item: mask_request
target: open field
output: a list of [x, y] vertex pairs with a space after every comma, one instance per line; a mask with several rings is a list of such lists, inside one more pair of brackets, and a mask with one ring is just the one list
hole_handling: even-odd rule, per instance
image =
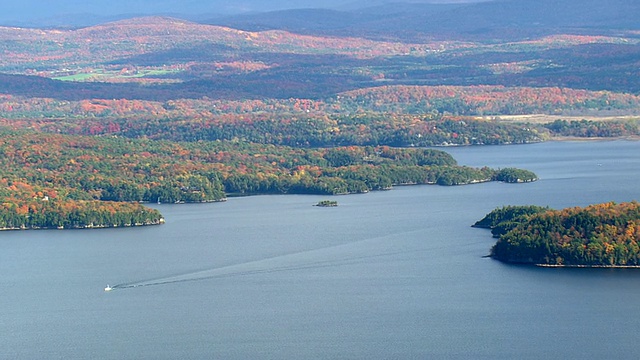
[[171, 70], [159, 68], [150, 68], [130, 70], [120, 68], [112, 69], [95, 69], [87, 70], [87, 72], [79, 72], [68, 75], [58, 76], [53, 76], [52, 79], [61, 81], [82, 82], [121, 82], [134, 79], [141, 79], [146, 77], [150, 77], [154, 80], [162, 80], [167, 83], [179, 81], [178, 80], [168, 78], [164, 79], [161, 77], [181, 72], [181, 70]]

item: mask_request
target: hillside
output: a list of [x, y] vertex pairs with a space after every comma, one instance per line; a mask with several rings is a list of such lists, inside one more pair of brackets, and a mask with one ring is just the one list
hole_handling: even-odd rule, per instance
[[244, 14], [210, 20], [209, 23], [249, 30], [282, 29], [297, 33], [314, 34], [355, 35], [373, 38], [422, 39], [460, 39], [481, 41], [514, 40], [565, 33], [580, 34], [609, 34], [624, 30], [637, 30], [640, 4], [632, 0], [588, 0], [584, 1], [572, 0], [559, 1], [551, 0], [498, 0], [472, 3], [436, 4], [413, 3], [385, 4], [345, 11], [311, 10], [290, 10], [252, 14]]
[[36, 6], [28, 0], [9, 7], [0, 14], [0, 24], [13, 26], [70, 28], [91, 26], [109, 21], [148, 16], [167, 16], [251, 31], [284, 30], [300, 34], [315, 35], [352, 36], [383, 39], [393, 38], [406, 42], [428, 39], [473, 39], [477, 41], [514, 40], [565, 33], [580, 34], [611, 34], [617, 31], [638, 29], [637, 17], [640, 12], [638, 2], [631, 0], [562, 0], [504, 0], [482, 1], [419, 1], [401, 2], [388, 0], [366, 1], [278, 1], [262, 2], [249, 0], [239, 3], [231, 2], [192, 0], [185, 7], [180, 3], [143, 1], [129, 2], [118, 0], [97, 6], [89, 2], [81, 3], [62, 0], [52, 4], [39, 2]]
[[[250, 32], [224, 27], [199, 24], [178, 19], [161, 17], [147, 17], [124, 20], [75, 30], [46, 30], [0, 27], [0, 48], [5, 54], [0, 61], [0, 72], [19, 72], [27, 69], [44, 70], [53, 67], [65, 68], [86, 66], [98, 63], [121, 62], [125, 59], [141, 60], [134, 57], [146, 54], [153, 54], [166, 64], [184, 61], [213, 60], [250, 53], [258, 57], [262, 54], [339, 55], [362, 58], [411, 54], [423, 55], [437, 49], [440, 44], [409, 44], [348, 38], [321, 37], [298, 35], [282, 31]], [[172, 60], [170, 53], [181, 57]]]
[[[552, 35], [526, 40], [481, 42], [453, 40], [428, 40], [412, 42], [317, 35], [303, 35], [281, 30], [247, 31], [163, 17], [149, 17], [125, 20], [74, 30], [44, 30], [0, 27], [0, 73], [38, 76], [78, 84], [72, 85], [26, 78], [5, 78], [0, 88], [3, 92], [28, 96], [30, 91], [37, 97], [88, 98], [111, 98], [124, 97], [133, 99], [166, 100], [171, 97], [188, 98], [207, 96], [211, 98], [322, 98], [346, 91], [385, 85], [456, 85], [494, 85], [528, 87], [559, 87], [640, 93], [640, 78], [633, 76], [640, 53], [640, 39], [630, 32], [613, 35]], [[116, 86], [103, 83], [131, 84]]]

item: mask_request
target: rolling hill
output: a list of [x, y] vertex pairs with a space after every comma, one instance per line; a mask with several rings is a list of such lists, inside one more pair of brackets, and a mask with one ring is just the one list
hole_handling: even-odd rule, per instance
[[244, 14], [214, 19], [208, 23], [249, 30], [282, 29], [297, 33], [313, 34], [354, 35], [373, 38], [390, 37], [412, 41], [428, 38], [445, 39], [461, 39], [481, 41], [514, 40], [564, 33], [583, 34], [609, 34], [623, 30], [637, 30], [639, 26], [640, 3], [632, 0], [588, 0], [584, 1], [570, 0], [559, 1], [551, 0], [498, 0], [494, 1], [471, 3], [435, 4], [414, 3], [410, 4], [387, 4], [349, 11], [307, 10], [291, 10], [252, 14]]

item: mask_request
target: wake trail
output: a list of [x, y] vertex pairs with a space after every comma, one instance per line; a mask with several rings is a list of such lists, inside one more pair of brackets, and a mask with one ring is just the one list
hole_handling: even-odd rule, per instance
[[225, 272], [221, 272], [219, 271], [240, 266], [238, 265], [208, 270], [211, 272], [216, 272], [215, 274], [203, 275], [197, 275], [201, 273], [192, 273], [188, 275], [190, 277], [180, 278], [165, 278], [151, 282], [147, 282], [128, 284], [119, 284], [112, 287], [114, 289], [120, 289], [169, 284], [176, 283], [198, 281], [219, 278], [223, 278], [261, 274], [309, 269], [355, 264], [360, 261], [356, 259], [348, 261], [333, 261], [319, 262], [312, 264], [293, 266], [285, 266], [261, 269], [249, 270], [240, 270]]
[[[397, 236], [397, 233], [380, 237], [365, 239], [345, 244], [287, 254], [225, 266], [194, 271], [150, 279], [113, 285], [111, 289], [115, 290], [189, 282], [202, 281], [212, 279], [255, 275], [279, 272], [305, 270], [359, 264], [376, 258], [393, 256], [408, 253], [413, 253], [421, 250], [404, 250], [388, 251], [389, 243], [382, 243], [378, 246], [384, 246], [384, 251], [379, 251], [373, 254], [356, 256], [345, 256], [344, 252], [338, 251], [350, 247], [355, 246], [363, 242], [383, 239], [389, 236]], [[324, 257], [332, 257], [329, 259], [313, 261], [308, 261], [309, 257], [314, 257], [327, 253]], [[367, 250], [376, 250], [375, 245]], [[336, 258], [334, 252], [341, 256]]]

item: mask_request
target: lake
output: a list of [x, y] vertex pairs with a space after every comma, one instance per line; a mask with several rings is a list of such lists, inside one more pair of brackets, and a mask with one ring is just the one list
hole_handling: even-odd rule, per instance
[[[561, 359], [640, 358], [636, 332], [640, 327], [640, 271], [627, 269], [551, 269], [509, 265], [485, 257], [495, 241], [489, 231], [469, 227], [497, 206], [532, 204], [559, 208], [611, 201], [640, 200], [640, 142], [604, 141], [600, 142], [551, 142], [539, 144], [445, 149], [463, 165], [526, 168], [539, 174], [540, 181], [527, 184], [489, 183], [454, 187], [424, 186], [397, 187], [390, 191], [332, 197], [288, 195], [233, 198], [222, 204], [155, 205], [166, 217], [166, 225], [125, 229], [0, 232], [0, 326], [2, 359], [393, 359]], [[339, 207], [325, 208], [311, 206], [324, 199], [338, 200]], [[107, 284], [116, 287], [111, 292], [102, 291]]]

